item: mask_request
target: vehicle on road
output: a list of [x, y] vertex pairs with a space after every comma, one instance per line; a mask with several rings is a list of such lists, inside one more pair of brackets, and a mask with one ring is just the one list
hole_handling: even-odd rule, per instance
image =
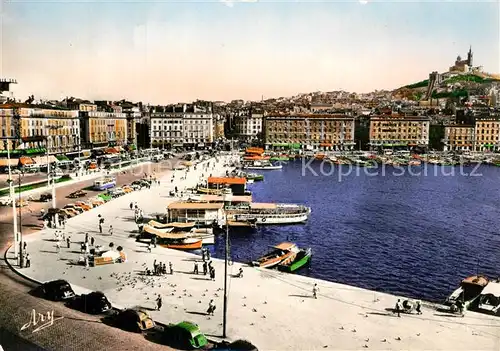
[[71, 193], [66, 197], [71, 198], [77, 198], [86, 196], [88, 194], [84, 191], [82, 190], [78, 190], [76, 191]]
[[59, 214], [61, 214], [67, 217], [67, 218], [71, 218], [77, 215], [78, 213], [74, 210], [68, 208], [64, 208], [59, 210]]
[[205, 347], [208, 343], [206, 336], [201, 332], [198, 325], [191, 322], [186, 321], [176, 324], [170, 324], [164, 328], [163, 338], [166, 343], [170, 346], [175, 347], [196, 349]]
[[78, 214], [82, 213], [85, 211], [80, 207], [72, 204], [68, 204], [63, 207], [63, 209], [75, 210], [74, 211]]
[[60, 301], [69, 299], [74, 298], [75, 294], [70, 284], [65, 280], [60, 279], [47, 282], [42, 284], [33, 290], [34, 295], [50, 300], [56, 301]]
[[12, 199], [9, 197], [2, 197], [4, 198], [0, 198], [0, 205], [3, 206], [10, 206], [12, 203]]
[[81, 201], [77, 201], [76, 200], [75, 205], [79, 206], [86, 211], [87, 211], [93, 208], [93, 206], [91, 202], [90, 201], [88, 202]]
[[95, 181], [94, 184], [94, 190], [104, 190], [112, 188], [116, 186], [116, 179], [112, 177], [106, 177]]
[[122, 311], [117, 314], [114, 320], [115, 325], [122, 329], [129, 331], [136, 332], [140, 332], [145, 331], [151, 329], [155, 327], [155, 323], [146, 311], [139, 309], [127, 309]]
[[72, 299], [68, 301], [67, 306], [86, 313], [93, 314], [100, 314], [110, 310], [112, 306], [106, 296], [101, 292], [90, 292], [92, 293], [76, 296]]
[[44, 194], [41, 194], [39, 200], [39, 202], [47, 202], [51, 201], [53, 197], [52, 198], [52, 194], [48, 193]]
[[134, 189], [133, 190], [130, 186], [124, 185], [122, 188], [125, 193], [129, 193], [133, 191]]

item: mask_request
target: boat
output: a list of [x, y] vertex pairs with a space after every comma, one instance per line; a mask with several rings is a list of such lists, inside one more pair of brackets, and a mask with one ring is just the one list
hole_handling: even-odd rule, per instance
[[260, 174], [252, 173], [248, 173], [243, 176], [249, 181], [251, 180], [256, 181], [263, 181], [264, 179], [264, 175]]
[[456, 304], [457, 301], [462, 301], [465, 309], [468, 309], [479, 297], [484, 288], [488, 285], [488, 280], [486, 277], [482, 276], [473, 275], [462, 280], [459, 287], [446, 299], [444, 305], [449, 306]]
[[95, 181], [94, 182], [93, 189], [96, 190], [103, 190], [112, 188], [116, 186], [116, 179], [112, 177], [106, 177], [104, 178], [99, 179]]
[[484, 288], [481, 292], [477, 300], [477, 304], [471, 309], [476, 311], [482, 313], [499, 316], [500, 314], [500, 280], [498, 279], [495, 281], [489, 282]]
[[317, 160], [321, 160], [325, 159], [325, 158], [327, 155], [323, 153], [318, 153], [314, 155], [314, 158]]
[[255, 162], [248, 164], [243, 166], [244, 169], [250, 169], [269, 170], [275, 170], [282, 169], [283, 166], [281, 165], [275, 165], [270, 162], [255, 161]]
[[276, 156], [272, 156], [270, 157], [270, 161], [289, 161], [290, 159], [291, 158], [285, 155], [278, 155]]
[[411, 166], [419, 166], [421, 165], [421, 161], [416, 159], [412, 159], [414, 160], [411, 160], [407, 163]]
[[254, 261], [251, 263], [255, 266], [263, 268], [271, 268], [276, 266], [280, 263], [285, 260], [293, 260], [298, 252], [299, 250], [295, 244], [287, 242], [283, 242], [273, 247], [273, 249], [265, 255]]
[[201, 249], [202, 247], [202, 239], [194, 238], [188, 238], [190, 237], [183, 239], [171, 239], [167, 242], [162, 242], [158, 244], [160, 246], [171, 249], [186, 250], [194, 250]]
[[312, 256], [312, 250], [313, 249], [310, 248], [306, 249], [300, 249], [299, 251], [293, 260], [285, 260], [278, 264], [278, 268], [280, 271], [289, 272], [293, 272], [301, 268], [310, 262], [310, 260]]
[[308, 220], [311, 210], [309, 207], [301, 205], [293, 204], [258, 203], [250, 203], [249, 205], [241, 206], [237, 208], [226, 209], [226, 213], [231, 220], [238, 222], [252, 222], [260, 225], [275, 224], [293, 224], [302, 223]]

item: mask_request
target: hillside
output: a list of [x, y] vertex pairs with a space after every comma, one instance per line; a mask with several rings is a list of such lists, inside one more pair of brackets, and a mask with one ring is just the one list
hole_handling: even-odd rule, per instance
[[[494, 82], [500, 82], [500, 76], [478, 72], [476, 73], [466, 74], [462, 74], [443, 80], [439, 86], [435, 87], [431, 97], [437, 98], [448, 97], [457, 97], [466, 96], [466, 90], [481, 87], [485, 87]], [[399, 99], [405, 98], [412, 100], [420, 100], [425, 94], [428, 86], [429, 80], [427, 79], [404, 86], [394, 90], [392, 94], [394, 98]]]

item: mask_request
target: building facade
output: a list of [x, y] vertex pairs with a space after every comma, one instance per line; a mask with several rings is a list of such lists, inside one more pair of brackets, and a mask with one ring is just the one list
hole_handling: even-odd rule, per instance
[[152, 146], [164, 148], [180, 147], [197, 148], [211, 147], [213, 145], [215, 132], [214, 123], [214, 116], [210, 107], [198, 107], [194, 105], [180, 105], [170, 106], [151, 112], [151, 125], [150, 132]]
[[[10, 149], [16, 149], [25, 150], [26, 153], [31, 154], [47, 153], [50, 154], [63, 154], [77, 150], [78, 148], [80, 132], [80, 123], [78, 111], [60, 108], [55, 108], [36, 105], [20, 104], [15, 106], [4, 105], [0, 109], [0, 113], [2, 132], [2, 139], [6, 140], [13, 139], [8, 141]], [[7, 145], [6, 143], [0, 143], [0, 149], [5, 149]]]
[[354, 145], [354, 133], [355, 123], [354, 118], [346, 115], [314, 114], [288, 114], [284, 115], [276, 114], [272, 114], [264, 117], [264, 133], [266, 149], [277, 147], [288, 147], [300, 149], [348, 150], [353, 149]]
[[444, 151], [456, 151], [473, 150], [475, 142], [475, 128], [473, 125], [459, 124], [453, 124], [445, 127], [444, 144]]
[[237, 134], [238, 139], [244, 141], [249, 142], [255, 139], [258, 139], [262, 134], [264, 114], [262, 110], [252, 108], [247, 111], [243, 111], [235, 117], [235, 127]]
[[398, 147], [428, 147], [429, 143], [429, 133], [430, 121], [428, 117], [422, 116], [383, 115], [378, 116], [371, 116], [370, 121], [370, 130], [369, 143], [371, 148], [400, 146]]
[[101, 111], [97, 110], [98, 111], [81, 111], [82, 134], [82, 143], [85, 148], [101, 148], [109, 146], [123, 146], [127, 144], [127, 119], [125, 113]]

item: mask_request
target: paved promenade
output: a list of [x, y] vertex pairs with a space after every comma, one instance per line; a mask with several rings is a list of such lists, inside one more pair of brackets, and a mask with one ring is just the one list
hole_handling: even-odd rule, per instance
[[[425, 304], [422, 316], [402, 314], [400, 319], [385, 310], [393, 307], [398, 297], [334, 283], [316, 280], [310, 278], [244, 266], [244, 278], [232, 277], [242, 265], [236, 263], [229, 267], [228, 337], [232, 339], [243, 338], [248, 339], [262, 350], [376, 349], [381, 350], [488, 350], [499, 349], [500, 319], [469, 312], [462, 318], [439, 312]], [[61, 278], [68, 280], [78, 292], [102, 290], [116, 307], [138, 306], [149, 308], [154, 319], [163, 323], [171, 323], [188, 320], [198, 323], [207, 335], [219, 337], [222, 331], [223, 287], [223, 261], [213, 259], [217, 279], [211, 282], [206, 275], [192, 273], [195, 261], [202, 262], [199, 255], [157, 247], [148, 253], [145, 244], [135, 242], [134, 236], [138, 231], [128, 204], [135, 200], [146, 214], [164, 212], [167, 205], [176, 199], [167, 196], [174, 186], [181, 188], [198, 183], [201, 173], [219, 175], [226, 172], [221, 159], [216, 168], [207, 172], [199, 165], [197, 170], [190, 170], [185, 181], [178, 180], [185, 171], [176, 171], [176, 183], [170, 183], [170, 174], [161, 179], [161, 185], [126, 195], [69, 220], [66, 231], [73, 241], [70, 249], [63, 247], [60, 253], [56, 253], [53, 230], [44, 230], [29, 237], [27, 249], [33, 262], [30, 268], [20, 269], [21, 273], [39, 281]], [[80, 244], [86, 232], [105, 248], [112, 242], [123, 247], [128, 259], [126, 263], [87, 268], [74, 264], [80, 255]], [[174, 274], [160, 277], [143, 276], [145, 268], [152, 268], [154, 259], [173, 265]], [[213, 317], [204, 314], [212, 298], [217, 308]], [[104, 234], [98, 234], [98, 213], [105, 218]], [[157, 294], [163, 297], [162, 311], [154, 311]], [[317, 300], [312, 298], [312, 286], [317, 282], [320, 289]], [[106, 233], [110, 223], [114, 228], [113, 236]]]

